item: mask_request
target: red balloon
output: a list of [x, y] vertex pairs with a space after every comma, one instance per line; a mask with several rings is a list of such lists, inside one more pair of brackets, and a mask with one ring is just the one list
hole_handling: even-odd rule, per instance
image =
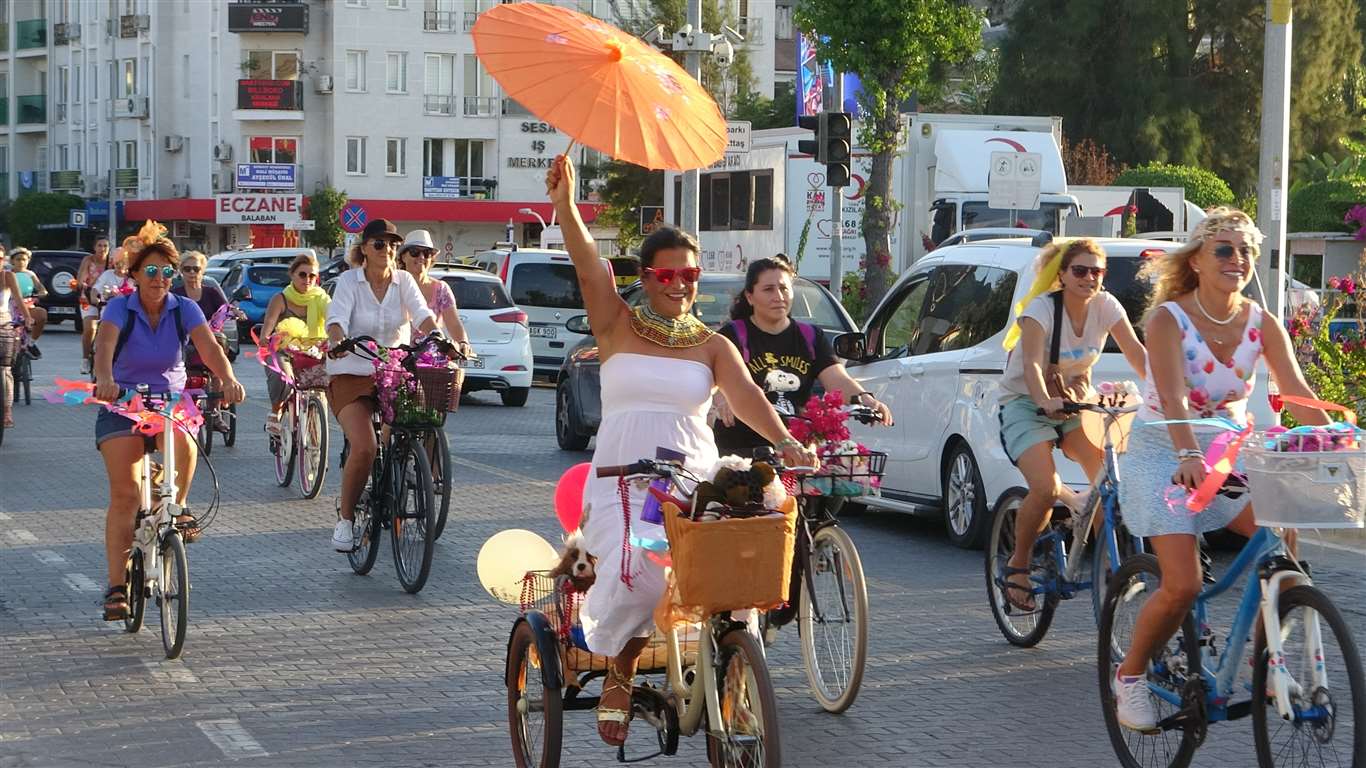
[[589, 463], [580, 463], [568, 469], [557, 482], [554, 499], [557, 518], [566, 532], [572, 532], [579, 527], [583, 513], [583, 499], [587, 480], [591, 466]]

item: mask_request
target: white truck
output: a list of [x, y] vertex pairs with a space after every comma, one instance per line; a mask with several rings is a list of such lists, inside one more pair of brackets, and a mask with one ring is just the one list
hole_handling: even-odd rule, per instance
[[[891, 233], [893, 274], [899, 274], [935, 244], [964, 228], [1026, 227], [1062, 233], [1066, 217], [1078, 211], [1077, 200], [1069, 194], [1060, 149], [1061, 117], [948, 115], [914, 113], [903, 116], [905, 139], [893, 164], [892, 193], [900, 205]], [[749, 153], [729, 155], [701, 174], [699, 238], [704, 269], [741, 272], [750, 259], [782, 252], [797, 261], [801, 275], [824, 281], [829, 278], [830, 218], [830, 189], [824, 185], [824, 167], [797, 150], [797, 141], [811, 136], [807, 129], [787, 128], [753, 131]], [[989, 178], [993, 151], [1037, 153], [1040, 157], [1038, 209], [999, 209], [989, 206]], [[865, 251], [861, 230], [866, 185], [871, 171], [872, 154], [855, 146], [851, 166], [851, 186], [842, 189], [842, 263], [846, 272], [858, 271]], [[678, 222], [681, 173], [666, 173], [665, 216]]]
[[1182, 187], [1148, 187], [1071, 185], [1068, 191], [1078, 199], [1081, 214], [1068, 219], [1067, 234], [1077, 236], [1122, 237], [1123, 215], [1130, 206], [1137, 207], [1138, 223], [1136, 236], [1145, 236], [1151, 239], [1182, 240], [1198, 222], [1204, 218], [1204, 213], [1198, 206], [1186, 200]]

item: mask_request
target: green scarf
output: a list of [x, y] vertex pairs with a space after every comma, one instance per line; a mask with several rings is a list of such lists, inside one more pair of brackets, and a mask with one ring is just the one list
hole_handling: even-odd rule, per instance
[[326, 336], [325, 328], [327, 308], [330, 302], [330, 297], [322, 288], [316, 285], [311, 286], [307, 291], [302, 293], [296, 290], [292, 283], [284, 288], [283, 293], [286, 300], [294, 304], [306, 306], [307, 310], [306, 323], [310, 338], [322, 338]]

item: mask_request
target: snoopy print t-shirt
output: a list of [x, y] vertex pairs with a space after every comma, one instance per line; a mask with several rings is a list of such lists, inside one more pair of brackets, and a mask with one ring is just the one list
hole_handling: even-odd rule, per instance
[[[809, 345], [795, 321], [791, 322], [785, 330], [777, 334], [770, 334], [761, 330], [748, 319], [738, 321], [746, 324], [749, 357], [745, 362], [753, 380], [765, 393], [772, 404], [792, 407], [791, 411], [799, 413], [807, 402], [819, 374], [838, 361], [830, 342], [818, 328], [813, 335], [813, 345]], [[752, 456], [753, 448], [769, 445], [767, 441], [737, 419], [734, 426], [728, 427], [718, 420], [713, 425], [718, 452], [722, 455]], [[728, 323], [718, 330], [744, 354], [733, 324]]]
[[[1065, 380], [1069, 381], [1088, 372], [1099, 358], [1111, 329], [1125, 316], [1125, 309], [1112, 294], [1102, 291], [1089, 302], [1082, 333], [1077, 335], [1071, 322], [1065, 319], [1060, 338], [1058, 368]], [[1020, 318], [1032, 318], [1042, 327], [1044, 343], [1044, 367], [1048, 364], [1047, 356], [1052, 337], [1055, 309], [1053, 294], [1049, 293], [1035, 299], [1026, 306]], [[1002, 386], [1002, 402], [1022, 396], [1029, 397], [1029, 392], [1024, 377], [1024, 356], [1022, 348], [1018, 346], [1010, 353]]]

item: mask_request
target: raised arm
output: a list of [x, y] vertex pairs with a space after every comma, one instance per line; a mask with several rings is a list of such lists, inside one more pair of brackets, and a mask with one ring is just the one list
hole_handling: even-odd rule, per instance
[[602, 269], [596, 247], [573, 201], [576, 182], [576, 174], [571, 160], [565, 156], [559, 155], [547, 175], [547, 189], [561, 226], [566, 246], [575, 267], [586, 310], [595, 336], [600, 339], [614, 328], [619, 320], [628, 313], [628, 308], [618, 293], [609, 271]]

